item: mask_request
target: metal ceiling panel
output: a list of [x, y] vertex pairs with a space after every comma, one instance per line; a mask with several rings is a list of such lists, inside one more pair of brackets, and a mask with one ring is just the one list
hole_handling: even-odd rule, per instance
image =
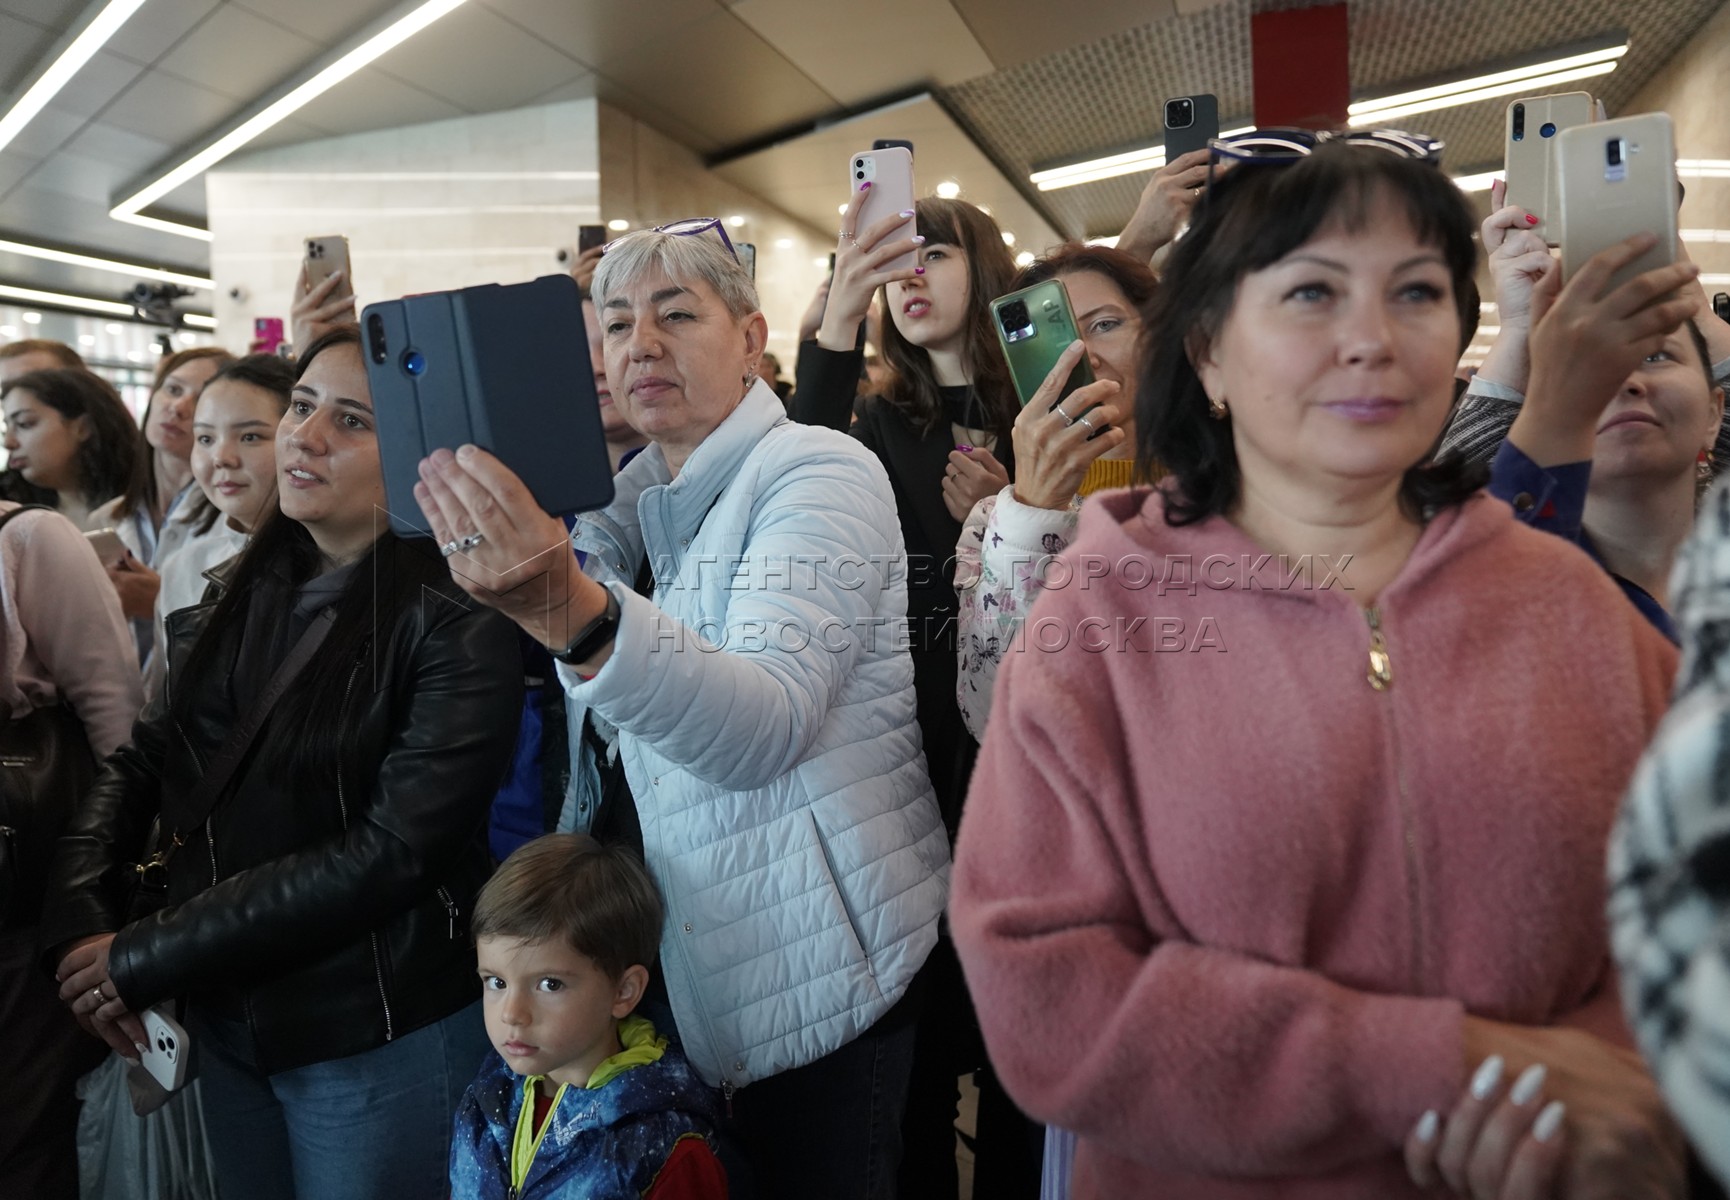
[[6, 148], [5, 155], [16, 153], [28, 157], [47, 157], [62, 147], [85, 124], [85, 118], [63, 111], [50, 104], [25, 126]]
[[665, 32], [655, 42], [601, 63], [598, 74], [642, 95], [723, 146], [739, 144], [762, 136], [765, 132], [802, 123], [833, 112], [838, 102], [730, 12], [720, 11], [714, 16]]
[[325, 50], [324, 45], [284, 29], [234, 5], [226, 3], [212, 13], [156, 63], [156, 69], [245, 103], [281, 80], [295, 75]]
[[104, 109], [133, 83], [146, 68], [137, 63], [100, 50], [53, 98], [54, 106], [73, 115], [93, 117]]
[[393, 5], [397, 0], [275, 0], [230, 0], [229, 7], [241, 8], [272, 23], [326, 46], [340, 45], [351, 34], [367, 26]]
[[725, 11], [716, 0], [633, 0], [629, 4], [613, 0], [471, 0], [592, 68], [662, 39], [669, 33]]
[[532, 103], [537, 106], [575, 100], [596, 98], [597, 92], [597, 79], [591, 72], [578, 79], [562, 84], [539, 96], [535, 97]]
[[47, 28], [58, 30], [68, 29], [86, 7], [89, 0], [0, 0], [0, 11], [23, 18]]
[[856, 0], [737, 0], [731, 10], [760, 36], [845, 105], [859, 105], [914, 87], [956, 84], [994, 70], [994, 64], [954, 8], [940, 0], [875, 0], [868, 20], [861, 20]]
[[[105, 47], [110, 52], [143, 64], [151, 64], [168, 52], [220, 6], [222, 0], [150, 0], [124, 23]], [[245, 54], [232, 47], [225, 52], [231, 56], [244, 58]]]
[[58, 35], [52, 30], [4, 12], [0, 12], [0, 89], [0, 96], [9, 96], [21, 87], [52, 48]]
[[177, 146], [196, 141], [234, 116], [237, 106], [233, 99], [220, 93], [160, 71], [147, 71], [102, 113], [104, 122]]
[[299, 110], [294, 119], [331, 135], [419, 123], [463, 115], [463, 109], [376, 68], [366, 68]]
[[999, 69], [1043, 57], [1055, 50], [1090, 42], [1175, 15], [1173, 0], [1089, 0], [1084, 4], [1053, 4], [1045, 0], [950, 0]]
[[584, 65], [516, 25], [473, 3], [461, 6], [380, 60], [375, 68], [411, 84], [469, 113], [490, 112], [520, 107], [538, 95], [588, 73]]
[[68, 151], [112, 165], [121, 179], [129, 179], [161, 161], [173, 148], [169, 145], [146, 135], [99, 121], [86, 124], [65, 146]]

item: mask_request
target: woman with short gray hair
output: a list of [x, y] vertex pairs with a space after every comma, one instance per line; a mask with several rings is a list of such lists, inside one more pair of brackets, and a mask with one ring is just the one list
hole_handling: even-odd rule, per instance
[[[751, 279], [736, 262], [719, 221], [699, 221], [628, 235], [611, 246], [593, 281], [613, 402], [651, 444], [619, 473], [611, 506], [579, 517], [570, 539], [505, 466], [474, 446], [424, 461], [417, 497], [468, 593], [505, 613], [555, 654], [572, 710], [616, 731], [603, 755], [623, 762], [648, 862], [668, 901], [661, 963], [676, 1030], [694, 1067], [724, 1093], [761, 1197], [892, 1197], [912, 1043], [910, 986], [935, 941], [949, 876], [947, 844], [920, 747], [906, 634], [906, 562], [893, 493], [878, 459], [845, 434], [793, 423], [755, 370], [767, 333]], [[591, 762], [580, 755], [561, 828], [591, 829], [600, 800]]]

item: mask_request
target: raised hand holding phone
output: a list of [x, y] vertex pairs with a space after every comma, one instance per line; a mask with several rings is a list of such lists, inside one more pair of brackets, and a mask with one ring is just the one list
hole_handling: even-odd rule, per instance
[[1085, 343], [1075, 340], [1064, 351], [1044, 381], [1018, 415], [1012, 433], [1017, 472], [1013, 495], [1018, 502], [1037, 508], [1060, 510], [1068, 508], [1093, 461], [1121, 446], [1128, 434], [1119, 426], [1123, 415], [1114, 402], [1121, 388], [1111, 380], [1096, 381], [1063, 395], [1073, 369], [1086, 355]]
[[1542, 235], [1536, 231], [1537, 218], [1516, 205], [1504, 203], [1506, 186], [1498, 181], [1491, 188], [1491, 215], [1483, 221], [1480, 231], [1493, 284], [1500, 330], [1478, 371], [1481, 378], [1524, 392], [1530, 379], [1529, 341], [1534, 291], [1555, 261]]
[[890, 283], [913, 278], [923, 273], [923, 267], [896, 264], [915, 259], [923, 239], [914, 232], [915, 211], [910, 199], [906, 207], [861, 228], [861, 216], [867, 207], [867, 198], [874, 183], [859, 180], [840, 226], [835, 269], [830, 285], [823, 319], [817, 334], [817, 342], [826, 349], [843, 352], [856, 348], [859, 327], [878, 288]]
[[349, 284], [347, 272], [339, 269], [315, 284], [312, 280], [307, 263], [302, 262], [291, 307], [291, 343], [297, 353], [338, 324], [355, 324], [355, 297]]

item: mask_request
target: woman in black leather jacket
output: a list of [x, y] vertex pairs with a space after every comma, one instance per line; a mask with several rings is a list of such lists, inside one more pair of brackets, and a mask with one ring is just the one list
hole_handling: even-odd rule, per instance
[[[430, 543], [402, 540], [386, 530], [378, 441], [357, 331], [343, 326], [309, 346], [276, 441], [281, 505], [243, 556], [220, 569], [206, 603], [168, 618], [169, 684], [105, 768], [58, 847], [43, 935], [64, 999], [128, 1056], [141, 1031], [135, 1013], [184, 998], [221, 1190], [226, 1196], [331, 1198], [443, 1195], [451, 1113], [487, 1050], [473, 953], [464, 925], [472, 898], [491, 869], [484, 841], [485, 814], [512, 752], [521, 700], [520, 657], [509, 621], [466, 600]], [[201, 821], [192, 791], [301, 634], [327, 608], [336, 615], [318, 652], [277, 701], [208, 818]], [[188, 830], [168, 861], [166, 907], [127, 924], [120, 896], [158, 816], [165, 831]]]

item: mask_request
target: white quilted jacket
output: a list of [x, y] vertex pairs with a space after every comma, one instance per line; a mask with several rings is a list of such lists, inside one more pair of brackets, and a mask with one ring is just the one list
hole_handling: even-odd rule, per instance
[[[590, 682], [561, 667], [574, 729], [588, 710], [613, 727], [641, 820], [646, 858], [667, 900], [662, 968], [687, 1056], [711, 1085], [736, 1087], [821, 1058], [864, 1032], [901, 997], [934, 944], [948, 889], [949, 850], [922, 755], [905, 629], [906, 558], [889, 481], [875, 456], [845, 434], [790, 422], [774, 392], [759, 381], [732, 414], [693, 452], [675, 482], [654, 445], [626, 465], [610, 508], [580, 518], [572, 534], [589, 574], [612, 588], [622, 608], [612, 657]], [[576, 764], [563, 827], [586, 828], [594, 807], [584, 792], [585, 766]], [[657, 577], [653, 603], [632, 590], [645, 550]]]

